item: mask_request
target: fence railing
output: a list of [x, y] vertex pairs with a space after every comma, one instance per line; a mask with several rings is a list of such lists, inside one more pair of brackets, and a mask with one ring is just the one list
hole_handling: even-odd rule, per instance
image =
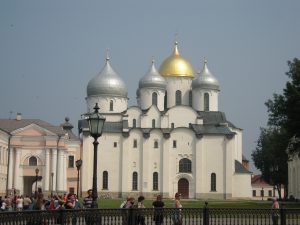
[[184, 208], [179, 210], [168, 208], [154, 210], [149, 208], [145, 209], [90, 209], [68, 210], [56, 210], [34, 211], [0, 212], [0, 225], [81, 225], [156, 225], [223, 225], [271, 225], [275, 224], [282, 225], [300, 225], [300, 209], [288, 209], [282, 208], [278, 210], [266, 209], [244, 209], [222, 208], [210, 208], [206, 206], [203, 208]]

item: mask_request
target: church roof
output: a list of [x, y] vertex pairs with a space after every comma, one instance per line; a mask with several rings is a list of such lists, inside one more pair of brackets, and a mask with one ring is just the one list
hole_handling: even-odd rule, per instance
[[[151, 66], [149, 70], [144, 77], [141, 78], [139, 82], [139, 88], [160, 88], [165, 90], [167, 85], [167, 83], [164, 77], [161, 76], [157, 71], [154, 64], [154, 60], [152, 60], [152, 62]], [[139, 93], [136, 94], [139, 95]]]
[[238, 160], [235, 160], [235, 173], [252, 173], [246, 169]]
[[[107, 122], [107, 121], [104, 123], [103, 132], [112, 133], [121, 133], [123, 130], [123, 128], [127, 129], [128, 127], [128, 121], [112, 122]], [[86, 120], [82, 119], [84, 120], [79, 120], [78, 123], [79, 132], [80, 132], [84, 129], [88, 129], [89, 127], [89, 126]]]
[[218, 126], [210, 124], [191, 124], [191, 128], [195, 131], [196, 134], [218, 134], [231, 135], [235, 134], [226, 126]]

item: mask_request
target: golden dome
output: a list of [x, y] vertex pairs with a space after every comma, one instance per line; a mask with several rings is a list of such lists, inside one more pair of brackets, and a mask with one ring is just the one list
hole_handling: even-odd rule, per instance
[[163, 76], [168, 77], [166, 76], [190, 77], [194, 77], [193, 69], [190, 63], [185, 59], [181, 56], [178, 50], [178, 44], [179, 43], [175, 42], [175, 46], [172, 54], [166, 59], [164, 61], [161, 65], [159, 71], [159, 73]]

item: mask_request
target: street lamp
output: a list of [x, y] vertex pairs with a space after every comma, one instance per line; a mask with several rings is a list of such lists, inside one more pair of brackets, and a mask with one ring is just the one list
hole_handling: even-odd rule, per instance
[[264, 194], [264, 188], [262, 187], [261, 194], [262, 200], [263, 202]]
[[53, 182], [54, 172], [51, 172], [51, 197], [53, 197]]
[[77, 199], [79, 196], [79, 172], [82, 164], [82, 160], [80, 159], [75, 162], [76, 163], [77, 171]]
[[93, 173], [93, 181], [92, 194], [93, 202], [92, 200], [91, 208], [98, 208], [97, 201], [97, 196], [98, 198], [97, 191], [97, 150], [99, 142], [97, 140], [102, 134], [103, 127], [104, 125], [105, 119], [99, 112], [99, 107], [97, 102], [94, 108], [94, 112], [92, 113], [85, 114], [87, 121], [89, 125], [90, 137], [91, 135], [94, 139], [93, 146], [94, 144], [94, 154]]
[[37, 196], [37, 184], [38, 178], [39, 170], [37, 167], [35, 170], [36, 178], [36, 183], [35, 188], [36, 198]]

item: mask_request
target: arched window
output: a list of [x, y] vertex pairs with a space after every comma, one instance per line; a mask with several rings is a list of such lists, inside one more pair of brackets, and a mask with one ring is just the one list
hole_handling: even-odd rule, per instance
[[156, 105], [157, 107], [157, 99], [158, 97], [156, 92], [153, 92], [152, 95], [152, 105]]
[[204, 95], [204, 111], [209, 111], [209, 95], [210, 94], [206, 93]]
[[33, 156], [32, 155], [29, 159], [29, 166], [37, 166], [37, 158]]
[[180, 90], [177, 90], [175, 94], [176, 96], [175, 95], [176, 98], [176, 102], [175, 100], [176, 104], [177, 105], [181, 105], [182, 99], [182, 95]]
[[154, 142], [154, 148], [158, 148], [158, 141], [156, 139]]
[[158, 190], [158, 174], [159, 173], [155, 172], [153, 174], [153, 190]]
[[136, 119], [133, 119], [133, 128], [136, 128]]
[[192, 91], [190, 89], [189, 94], [189, 106], [192, 106]]
[[211, 175], [211, 191], [216, 191], [216, 175], [217, 174], [213, 173]]
[[155, 119], [152, 119], [152, 128], [155, 128]]
[[138, 173], [137, 172], [133, 172], [132, 179], [132, 190], [138, 190]]
[[179, 161], [179, 172], [183, 172], [187, 173], [191, 172], [192, 165], [191, 160], [190, 160], [186, 158], [182, 159]]
[[102, 189], [108, 189], [108, 172], [107, 171], [103, 171], [103, 176]]
[[110, 111], [113, 111], [113, 100], [110, 100]]

